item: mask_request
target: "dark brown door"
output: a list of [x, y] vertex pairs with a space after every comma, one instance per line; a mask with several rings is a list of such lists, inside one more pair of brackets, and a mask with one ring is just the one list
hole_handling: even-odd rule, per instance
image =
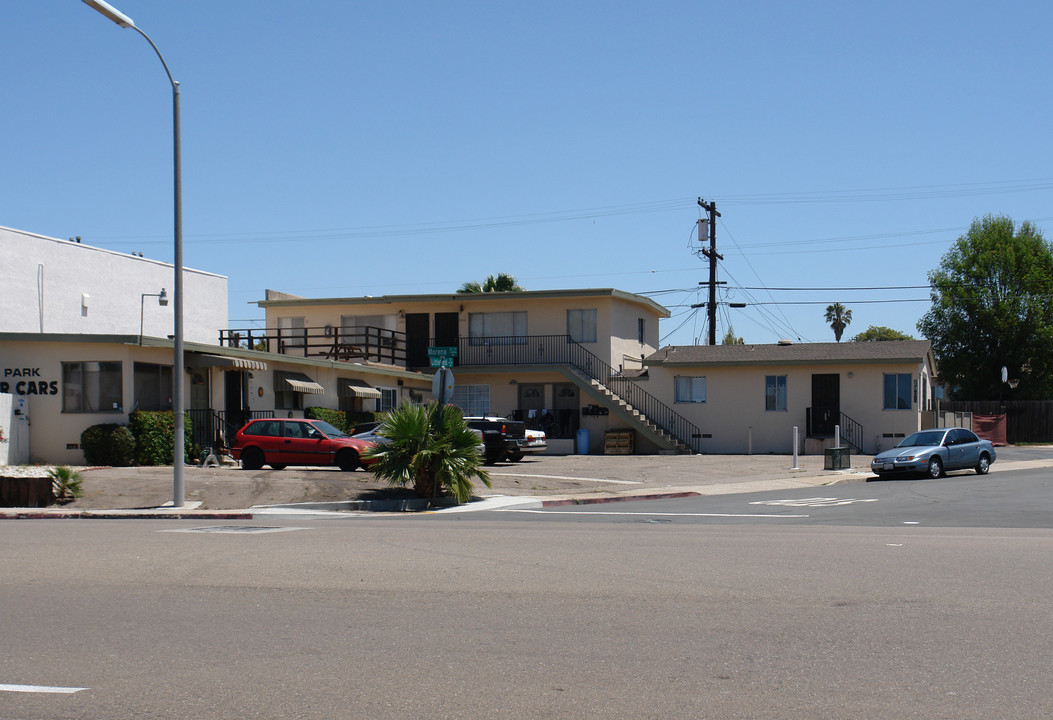
[[833, 436], [835, 426], [840, 422], [839, 393], [839, 374], [812, 374], [812, 385], [811, 424], [809, 434], [815, 436]]
[[407, 313], [405, 318], [406, 324], [406, 361], [408, 367], [425, 367], [429, 365], [427, 350], [429, 346], [429, 326], [430, 316], [426, 313]]
[[[457, 347], [459, 338], [459, 324], [457, 312], [450, 312], [446, 313], [436, 313], [434, 317], [435, 327], [435, 345], [441, 347]], [[459, 364], [456, 357], [453, 362], [455, 366]]]

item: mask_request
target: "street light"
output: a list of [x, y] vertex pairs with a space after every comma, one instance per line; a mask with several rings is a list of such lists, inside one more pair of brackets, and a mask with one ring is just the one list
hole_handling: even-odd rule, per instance
[[174, 317], [173, 403], [174, 427], [173, 458], [173, 506], [181, 508], [184, 504], [185, 492], [184, 469], [184, 400], [183, 396], [184, 378], [183, 331], [183, 276], [182, 237], [180, 109], [180, 85], [173, 77], [161, 53], [149, 36], [135, 25], [131, 18], [102, 0], [83, 0], [84, 3], [123, 28], [132, 28], [147, 40], [159, 58], [171, 84], [173, 94], [174, 206]]
[[140, 326], [139, 343], [142, 344], [145, 296], [157, 297], [159, 306], [164, 307], [168, 305], [168, 297], [165, 288], [162, 288], [159, 294], [151, 293], [141, 293], [141, 311]]

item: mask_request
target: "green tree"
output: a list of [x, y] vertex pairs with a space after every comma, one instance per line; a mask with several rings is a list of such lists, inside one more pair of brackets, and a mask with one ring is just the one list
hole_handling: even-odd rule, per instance
[[506, 273], [499, 273], [496, 277], [489, 274], [483, 283], [472, 281], [466, 282], [458, 289], [457, 293], [501, 292], [507, 292], [522, 291], [526, 288], [521, 287], [514, 276]]
[[411, 485], [419, 497], [433, 497], [447, 490], [458, 503], [469, 502], [474, 489], [472, 479], [477, 478], [488, 487], [492, 487], [489, 474], [482, 466], [483, 458], [479, 450], [480, 440], [478, 434], [467, 426], [459, 409], [453, 406], [434, 403], [422, 406], [405, 402], [386, 414], [382, 431], [378, 433], [390, 441], [387, 445], [379, 445], [369, 453], [377, 461], [369, 468], [377, 477], [399, 486]]
[[908, 341], [916, 339], [912, 336], [884, 326], [875, 326], [871, 325], [864, 331], [856, 335], [852, 340], [856, 342], [889, 341]]
[[1010, 377], [1021, 379], [1015, 396], [1021, 399], [1049, 399], [1053, 394], [1053, 249], [1032, 223], [1024, 221], [1017, 231], [1010, 217], [989, 215], [973, 221], [969, 229], [942, 258], [939, 267], [929, 273], [931, 308], [918, 323], [918, 329], [932, 344], [941, 379], [956, 399], [997, 400], [1005, 389], [1001, 382], [1001, 367], [1008, 367]]
[[744, 339], [736, 336], [733, 329], [733, 326], [729, 325], [728, 330], [722, 340], [722, 345], [745, 345]]
[[852, 315], [852, 311], [847, 309], [841, 303], [835, 303], [826, 307], [825, 319], [834, 331], [836, 341], [840, 342], [844, 331], [847, 325], [851, 323]]

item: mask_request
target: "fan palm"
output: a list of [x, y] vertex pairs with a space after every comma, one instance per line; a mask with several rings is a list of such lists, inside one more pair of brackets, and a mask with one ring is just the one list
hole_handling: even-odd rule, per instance
[[448, 491], [457, 503], [469, 502], [474, 489], [473, 478], [477, 478], [488, 487], [492, 487], [489, 475], [482, 467], [483, 458], [479, 451], [479, 435], [467, 426], [459, 409], [452, 406], [434, 403], [423, 406], [404, 403], [385, 414], [382, 430], [378, 434], [390, 442], [378, 446], [368, 454], [377, 460], [369, 469], [378, 477], [400, 487], [411, 485], [419, 497], [434, 497], [443, 491]]
[[841, 303], [835, 303], [826, 307], [825, 319], [834, 331], [836, 341], [840, 342], [843, 333], [847, 325], [851, 323], [852, 315], [852, 311], [847, 309]]

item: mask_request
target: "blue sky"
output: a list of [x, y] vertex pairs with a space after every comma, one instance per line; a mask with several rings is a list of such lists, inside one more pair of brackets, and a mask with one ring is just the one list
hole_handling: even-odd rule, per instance
[[[718, 339], [730, 324], [748, 342], [831, 341], [823, 309], [837, 300], [854, 312], [847, 337], [876, 324], [917, 335], [914, 325], [927, 308], [927, 274], [974, 218], [990, 213], [1031, 221], [1053, 236], [1052, 47], [1053, 4], [1034, 2], [826, 3], [722, 2], [433, 2], [114, 0], [156, 43], [181, 86], [185, 265], [229, 276], [231, 327], [251, 327], [263, 314], [254, 304], [269, 288], [311, 297], [452, 292], [465, 281], [509, 271], [528, 289], [611, 287], [649, 295], [674, 313], [661, 327], [663, 344], [705, 343], [704, 313], [688, 306], [704, 301], [708, 266], [691, 248], [700, 197], [715, 201], [723, 216], [717, 230], [722, 300], [749, 306], [718, 311]], [[167, 76], [147, 42], [76, 0], [8, 0], [0, 5], [0, 62], [5, 109], [0, 148], [0, 225], [172, 261], [172, 104]]]

